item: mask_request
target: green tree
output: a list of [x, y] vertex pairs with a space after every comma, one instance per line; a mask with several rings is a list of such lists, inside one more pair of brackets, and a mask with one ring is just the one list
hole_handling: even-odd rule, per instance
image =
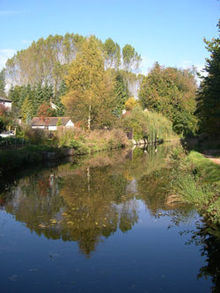
[[65, 82], [67, 86], [67, 94], [63, 97], [62, 101], [66, 108], [68, 114], [74, 118], [72, 119], [87, 122], [88, 130], [92, 127], [98, 127], [109, 126], [113, 121], [113, 110], [115, 106], [115, 97], [113, 93], [113, 86], [110, 72], [106, 72], [104, 69], [104, 59], [103, 54], [95, 38], [91, 37], [83, 44], [81, 52], [78, 53], [75, 59], [70, 66], [68, 74], [65, 79]]
[[5, 93], [5, 69], [3, 69], [0, 73], [0, 97], [4, 97], [6, 96]]
[[115, 85], [114, 90], [116, 98], [116, 107], [114, 113], [117, 117], [120, 117], [122, 113], [122, 111], [125, 107], [125, 103], [128, 98], [129, 98], [129, 94], [127, 82], [125, 80], [121, 72], [119, 70], [117, 73], [116, 71], [115, 81]]
[[24, 122], [29, 123], [32, 118], [33, 118], [34, 112], [32, 101], [28, 98], [30, 97], [26, 97], [21, 108], [21, 112], [22, 118]]
[[189, 70], [182, 70], [175, 68], [165, 68], [156, 63], [150, 73], [143, 80], [140, 88], [139, 95], [140, 102], [143, 108], [146, 108], [161, 113], [173, 122], [173, 128], [176, 133], [187, 135], [195, 133], [197, 125], [197, 120], [194, 114], [196, 103], [195, 99], [197, 87], [194, 74]]
[[103, 45], [106, 59], [106, 65], [109, 67], [114, 67], [112, 68], [118, 69], [120, 65], [121, 54], [120, 53], [120, 46], [116, 43], [110, 38], [108, 38]]
[[[205, 132], [212, 136], [220, 135], [219, 131], [220, 127], [220, 36], [210, 41], [205, 40], [207, 50], [210, 52], [210, 58], [207, 59], [205, 69], [207, 76], [203, 77], [198, 93], [197, 108], [196, 112], [198, 116], [199, 120], [199, 127], [201, 132]], [[218, 28], [218, 32], [220, 32], [220, 19], [217, 26]]]
[[124, 67], [126, 71], [132, 71], [132, 67], [135, 70], [137, 70], [139, 66], [141, 60], [141, 56], [135, 51], [134, 47], [128, 44], [126, 44], [123, 48], [122, 50], [123, 60]]

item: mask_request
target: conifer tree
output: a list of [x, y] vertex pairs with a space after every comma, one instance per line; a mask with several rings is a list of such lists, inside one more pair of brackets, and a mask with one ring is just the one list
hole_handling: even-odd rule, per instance
[[28, 122], [29, 124], [32, 118], [33, 118], [34, 112], [33, 104], [31, 100], [30, 101], [29, 97], [26, 97], [21, 108], [21, 112], [22, 118], [23, 121], [28, 124]]
[[[220, 35], [218, 37], [209, 41], [205, 40], [207, 50], [210, 52], [210, 58], [206, 60], [205, 72], [206, 71], [208, 75], [203, 78], [198, 94], [197, 104], [197, 108], [196, 112], [199, 118], [200, 132], [205, 132], [212, 136], [220, 136]], [[220, 33], [220, 19], [217, 26], [218, 28], [218, 32]]]

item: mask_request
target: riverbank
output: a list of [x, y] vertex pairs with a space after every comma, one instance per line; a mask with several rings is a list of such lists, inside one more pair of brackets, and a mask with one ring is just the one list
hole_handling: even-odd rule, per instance
[[58, 161], [67, 156], [76, 156], [96, 152], [120, 148], [128, 146], [131, 144], [128, 140], [125, 133], [118, 129], [106, 131], [99, 130], [91, 132], [86, 135], [82, 135], [82, 132], [76, 132], [66, 131], [58, 134], [58, 139], [46, 140], [42, 143], [38, 145], [34, 144], [30, 144], [19, 148], [5, 149], [0, 150], [0, 176], [4, 176], [9, 173], [19, 170], [26, 167], [33, 166], [49, 161]]
[[193, 204], [197, 208], [201, 215], [208, 220], [215, 223], [220, 224], [220, 166], [211, 161], [202, 154], [196, 151], [192, 151], [187, 154], [184, 153], [183, 150], [180, 150], [175, 153], [171, 159], [173, 166], [175, 170], [172, 173], [172, 190], [179, 198], [179, 200], [185, 203]]

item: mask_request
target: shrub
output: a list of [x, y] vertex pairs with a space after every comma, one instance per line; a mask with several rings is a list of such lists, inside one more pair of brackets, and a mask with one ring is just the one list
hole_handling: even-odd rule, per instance
[[172, 129], [172, 124], [169, 120], [159, 113], [147, 111], [147, 110], [144, 111], [138, 106], [122, 118], [122, 124], [124, 129], [133, 129], [133, 136], [135, 140], [139, 140], [144, 138], [151, 142], [161, 139], [161, 140], [165, 140], [170, 138], [175, 137], [175, 135]]
[[128, 140], [126, 134], [121, 129], [107, 130], [99, 130], [87, 131], [80, 129], [62, 129], [62, 130], [57, 131], [58, 146], [63, 147], [69, 147], [73, 148], [79, 152], [87, 153], [91, 151], [97, 151], [109, 149], [116, 148], [123, 146], [128, 145]]

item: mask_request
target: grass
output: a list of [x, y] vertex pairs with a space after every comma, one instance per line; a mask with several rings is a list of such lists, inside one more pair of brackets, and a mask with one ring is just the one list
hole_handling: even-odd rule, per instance
[[119, 148], [128, 145], [129, 143], [125, 133], [121, 129], [105, 130], [99, 130], [87, 131], [79, 129], [70, 130], [66, 129], [57, 132], [57, 139], [59, 147], [67, 147], [75, 149], [75, 154], [85, 154], [98, 151], [109, 150]]
[[220, 165], [218, 165], [214, 163], [210, 160], [202, 155], [202, 154], [195, 151], [191, 151], [188, 157], [188, 160], [191, 161], [197, 171], [204, 182], [214, 182], [218, 184], [220, 184]]
[[173, 188], [174, 192], [180, 196], [183, 202], [194, 204], [202, 215], [213, 222], [220, 224], [220, 166], [212, 162], [201, 154], [195, 151], [191, 151], [188, 155], [181, 155], [182, 157], [179, 162], [177, 169], [173, 173]]

